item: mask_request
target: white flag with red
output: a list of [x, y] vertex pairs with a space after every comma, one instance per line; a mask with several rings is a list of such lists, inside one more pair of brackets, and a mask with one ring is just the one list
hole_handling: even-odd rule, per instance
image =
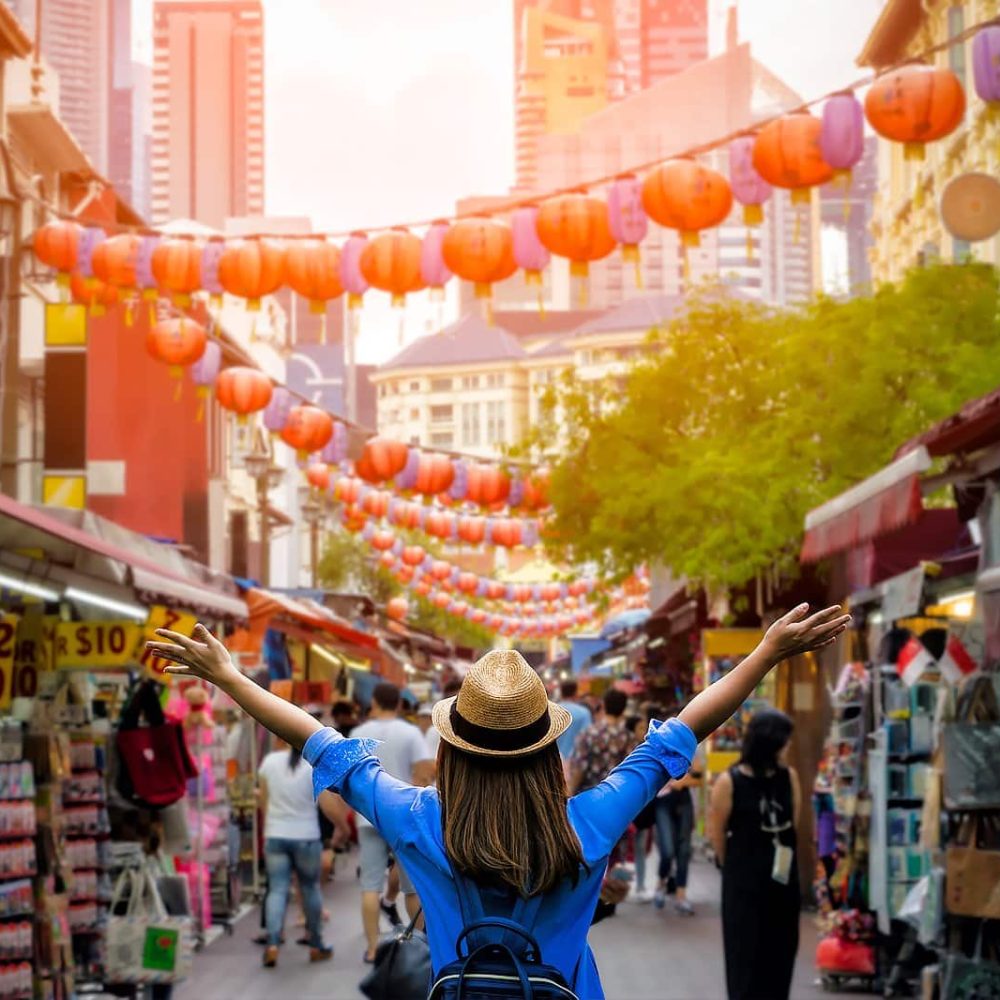
[[935, 660], [917, 636], [912, 636], [900, 651], [897, 663], [897, 670], [900, 677], [907, 686], [913, 686], [927, 670], [935, 664]]
[[964, 678], [978, 669], [978, 665], [957, 636], [950, 635], [944, 653], [938, 662], [938, 666], [942, 675], [951, 683], [956, 684]]

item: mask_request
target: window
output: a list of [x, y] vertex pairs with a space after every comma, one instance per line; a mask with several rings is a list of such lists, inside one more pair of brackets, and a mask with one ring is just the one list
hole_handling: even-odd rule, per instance
[[462, 437], [462, 446], [478, 446], [480, 442], [480, 404], [476, 403], [463, 403], [461, 407]]
[[450, 433], [432, 433], [430, 437], [430, 443], [431, 447], [440, 448], [448, 450], [452, 449], [453, 445], [453, 435]]
[[486, 405], [486, 443], [492, 445], [501, 444], [506, 441], [505, 422], [505, 404], [501, 401], [488, 401]]
[[462, 388], [466, 390], [479, 388], [479, 376], [475, 375], [470, 376], [464, 376], [461, 382]]
[[[966, 88], [966, 43], [962, 41], [949, 47], [948, 54], [949, 66], [959, 79], [963, 87]], [[965, 29], [965, 19], [964, 8], [959, 4], [953, 4], [948, 10], [947, 22], [948, 26], [948, 37], [953, 38], [961, 34]]]
[[964, 263], [969, 261], [972, 257], [972, 247], [971, 242], [956, 238], [953, 241], [953, 263]]
[[409, 392], [420, 392], [420, 381], [411, 381], [409, 384]]
[[486, 388], [501, 388], [504, 384], [504, 375], [501, 373], [494, 373], [486, 375]]
[[430, 386], [430, 392], [445, 392], [453, 390], [453, 380], [450, 378], [437, 378], [435, 379], [431, 379]]
[[420, 410], [417, 408], [411, 408], [409, 418], [412, 421], [416, 421], [420, 419]]
[[432, 423], [450, 423], [453, 419], [453, 406], [449, 404], [447, 405], [435, 405], [430, 407], [430, 418]]

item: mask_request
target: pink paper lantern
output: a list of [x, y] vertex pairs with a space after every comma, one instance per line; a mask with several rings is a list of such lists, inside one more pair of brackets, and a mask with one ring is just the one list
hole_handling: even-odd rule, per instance
[[363, 233], [354, 233], [346, 241], [341, 249], [340, 270], [341, 282], [347, 295], [348, 307], [352, 309], [360, 308], [363, 296], [370, 286], [362, 272], [360, 263], [362, 254], [368, 242], [367, 236]]
[[744, 208], [744, 223], [748, 226], [760, 225], [763, 220], [763, 206], [771, 197], [773, 189], [759, 174], [753, 164], [753, 152], [755, 141], [754, 136], [741, 136], [734, 140], [729, 146], [730, 172], [730, 184], [734, 197]]
[[639, 266], [640, 255], [638, 246], [646, 236], [648, 229], [648, 219], [642, 201], [642, 184], [635, 175], [627, 174], [616, 178], [609, 187], [607, 197], [609, 229], [618, 242], [622, 244], [622, 260], [636, 264], [637, 283], [640, 275]]
[[444, 285], [453, 277], [452, 273], [445, 263], [442, 250], [444, 240], [449, 228], [448, 223], [441, 221], [433, 222], [422, 239], [420, 263], [421, 279], [427, 287], [440, 296]]
[[541, 242], [537, 233], [536, 222], [538, 214], [538, 206], [525, 206], [515, 210], [512, 216], [511, 223], [513, 239], [513, 255], [518, 266], [524, 270], [527, 285], [542, 285], [542, 271], [547, 267], [550, 260], [550, 253]]
[[864, 150], [864, 108], [851, 91], [845, 91], [831, 96], [824, 105], [820, 138], [821, 155], [824, 161], [839, 173], [848, 175], [862, 157]]

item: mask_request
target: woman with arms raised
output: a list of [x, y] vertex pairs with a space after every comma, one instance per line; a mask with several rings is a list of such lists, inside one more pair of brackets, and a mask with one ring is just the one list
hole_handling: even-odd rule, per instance
[[777, 662], [836, 640], [851, 620], [836, 606], [809, 617], [803, 604], [771, 626], [757, 650], [691, 702], [676, 719], [651, 723], [646, 739], [600, 785], [569, 799], [556, 740], [571, 722], [567, 711], [549, 702], [542, 682], [516, 651], [492, 651], [471, 668], [459, 694], [436, 705], [433, 722], [441, 735], [437, 788], [415, 788], [393, 778], [381, 769], [371, 741], [346, 739], [305, 712], [262, 689], [235, 669], [224, 646], [199, 625], [193, 637], [160, 630], [164, 641], [150, 644], [156, 654], [178, 664], [167, 668], [171, 673], [201, 678], [219, 686], [254, 718], [302, 753], [314, 769], [315, 791], [334, 790], [378, 829], [407, 870], [424, 905], [434, 973], [455, 959], [456, 944], [464, 925], [462, 900], [468, 900], [465, 882], [473, 883], [486, 914], [509, 917], [513, 911], [533, 910], [532, 927], [546, 962], [556, 967], [581, 999], [602, 998], [603, 994], [587, 935], [610, 853], [634, 817], [667, 781], [685, 775], [698, 743], [728, 719]]

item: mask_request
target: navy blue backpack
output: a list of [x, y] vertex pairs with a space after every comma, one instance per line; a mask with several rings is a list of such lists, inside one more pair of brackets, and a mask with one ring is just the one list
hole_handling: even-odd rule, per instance
[[509, 919], [486, 914], [478, 887], [453, 870], [463, 921], [463, 929], [456, 943], [457, 958], [437, 973], [428, 1000], [579, 1000], [558, 969], [545, 963], [533, 931], [542, 900], [540, 895], [529, 899], [519, 898]]

